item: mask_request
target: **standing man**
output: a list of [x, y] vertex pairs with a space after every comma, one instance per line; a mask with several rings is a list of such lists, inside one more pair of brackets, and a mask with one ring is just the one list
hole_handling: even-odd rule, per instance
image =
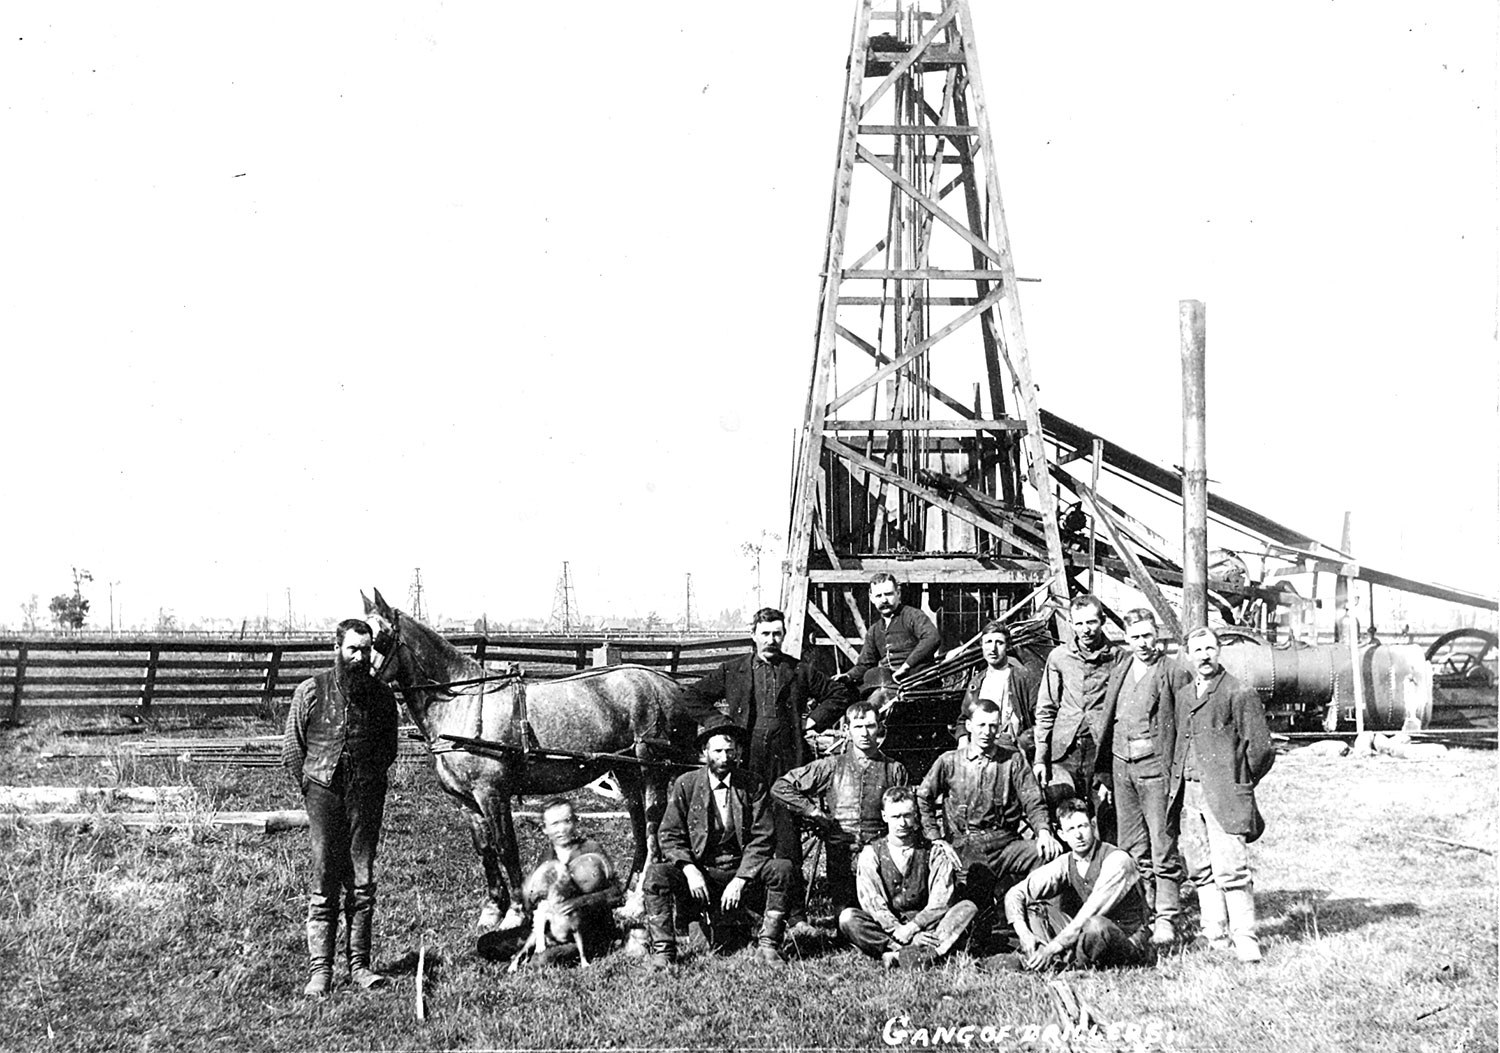
[[986, 624], [981, 631], [980, 646], [984, 665], [972, 673], [967, 683], [955, 735], [961, 739], [966, 733], [967, 719], [977, 698], [986, 698], [996, 703], [1001, 713], [1001, 734], [1008, 734], [1031, 763], [1035, 747], [1035, 709], [1037, 686], [1034, 676], [1019, 659], [1010, 654], [1012, 639], [1010, 628], [998, 618]]
[[1177, 817], [1168, 817], [1167, 778], [1175, 743], [1175, 689], [1193, 676], [1165, 657], [1158, 642], [1155, 616], [1150, 610], [1138, 608], [1128, 611], [1123, 618], [1129, 656], [1114, 667], [1106, 687], [1096, 769], [1115, 811], [1118, 845], [1131, 855], [1141, 876], [1148, 904], [1155, 914], [1151, 943], [1164, 946], [1175, 941], [1183, 869], [1178, 847]]
[[1232, 949], [1242, 962], [1259, 962], [1262, 957], [1255, 931], [1256, 919], [1248, 844], [1258, 839], [1265, 827], [1255, 801], [1254, 788], [1272, 767], [1274, 756], [1263, 708], [1256, 693], [1225, 671], [1219, 661], [1220, 642], [1215, 632], [1207, 627], [1192, 631], [1185, 642], [1195, 675], [1193, 681], [1177, 688], [1175, 702], [1176, 737], [1169, 778], [1169, 807], [1180, 808], [1181, 825], [1188, 861], [1188, 873], [1197, 890], [1202, 934], [1215, 949]]
[[[785, 635], [785, 616], [779, 609], [763, 608], [756, 612], [752, 628], [753, 652], [726, 661], [685, 690], [683, 701], [687, 715], [704, 727], [725, 717], [747, 733], [744, 757], [746, 767], [768, 785], [788, 771], [809, 761], [804, 733], [807, 728], [824, 729], [835, 724], [848, 701], [848, 689], [781, 651]], [[773, 811], [776, 830], [775, 855], [793, 863], [797, 884], [793, 913], [800, 916], [804, 906], [801, 885], [801, 841], [795, 817], [778, 804]]]
[[1045, 790], [1052, 785], [1055, 768], [1065, 772], [1074, 796], [1092, 801], [1089, 779], [1093, 770], [1096, 745], [1100, 738], [1104, 695], [1109, 675], [1119, 653], [1103, 632], [1103, 605], [1093, 595], [1077, 595], [1069, 604], [1073, 641], [1053, 648], [1044, 666], [1036, 710], [1036, 739], [1035, 776]]
[[935, 963], [956, 945], [976, 915], [975, 903], [965, 900], [954, 902], [955, 878], [951, 854], [935, 850], [922, 836], [914, 793], [909, 786], [892, 786], [883, 793], [882, 816], [888, 833], [862, 850], [858, 862], [858, 906], [841, 910], [838, 926], [851, 943], [870, 956], [881, 958], [885, 968]]
[[[994, 924], [995, 897], [1042, 862], [1060, 854], [1063, 848], [1052, 835], [1041, 790], [1025, 758], [1020, 755], [1012, 741], [999, 735], [1000, 712], [992, 700], [978, 699], [968, 719], [969, 743], [938, 757], [917, 791], [924, 835], [936, 845], [954, 852], [961, 868], [958, 895], [973, 901], [982, 913], [977, 931], [984, 938]], [[1019, 829], [1023, 821], [1034, 831], [1035, 842], [1024, 839]]]
[[888, 689], [914, 671], [932, 662], [940, 642], [938, 629], [922, 610], [902, 604], [898, 585], [893, 575], [881, 571], [870, 578], [870, 599], [881, 618], [870, 623], [857, 664], [839, 677], [857, 685], [876, 687], [869, 700], [881, 711], [885, 708]]
[[646, 870], [643, 885], [651, 968], [667, 969], [677, 960], [672, 912], [675, 904], [708, 918], [715, 934], [726, 924], [724, 916], [763, 899], [762, 925], [756, 938], [758, 959], [772, 963], [782, 963], [781, 945], [796, 867], [785, 859], [771, 858], [775, 832], [766, 784], [753, 773], [738, 766], [739, 753], [746, 736], [741, 727], [721, 717], [697, 736], [705, 765], [675, 779], [659, 831], [662, 859]]
[[1018, 938], [1021, 965], [1033, 970], [1070, 964], [1090, 969], [1150, 962], [1149, 915], [1136, 867], [1129, 854], [1097, 838], [1084, 803], [1072, 798], [1058, 806], [1060, 829], [1070, 851], [1037, 869], [1009, 890], [1005, 898], [1005, 912]]
[[869, 702], [857, 701], [846, 707], [848, 742], [843, 752], [797, 767], [778, 778], [772, 787], [772, 798], [818, 830], [824, 841], [828, 887], [835, 917], [856, 903], [854, 864], [862, 848], [884, 836], [887, 829], [882, 810], [882, 796], [889, 787], [907, 785], [910, 779], [903, 764], [886, 756], [879, 748], [883, 728], [879, 714]]
[[372, 630], [364, 620], [350, 619], [340, 622], [334, 633], [334, 667], [300, 683], [293, 696], [283, 732], [283, 763], [303, 793], [311, 831], [313, 876], [306, 929], [310, 966], [305, 995], [323, 998], [330, 989], [342, 889], [344, 896], [351, 982], [364, 990], [387, 982], [371, 968], [372, 923], [376, 898], [374, 863], [382, 820], [388, 769], [397, 755], [397, 706], [392, 690], [371, 675]]

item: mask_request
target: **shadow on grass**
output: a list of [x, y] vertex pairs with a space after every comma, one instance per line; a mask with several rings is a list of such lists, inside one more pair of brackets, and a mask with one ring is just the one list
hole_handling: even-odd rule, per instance
[[1327, 889], [1279, 889], [1256, 893], [1257, 911], [1261, 920], [1258, 927], [1262, 936], [1278, 935], [1294, 941], [1317, 938], [1324, 935], [1347, 932], [1390, 919], [1402, 919], [1420, 916], [1420, 909], [1412, 902], [1374, 902], [1362, 897], [1330, 898]]

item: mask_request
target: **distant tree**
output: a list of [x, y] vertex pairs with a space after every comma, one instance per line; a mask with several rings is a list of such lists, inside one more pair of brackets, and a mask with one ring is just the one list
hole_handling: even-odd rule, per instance
[[159, 633], [171, 633], [180, 631], [176, 615], [170, 610], [163, 608], [159, 608], [155, 629]]
[[657, 612], [653, 610], [648, 613], [643, 624], [643, 628], [647, 630], [656, 630], [662, 628], [664, 622]]
[[21, 605], [23, 616], [23, 626], [26, 632], [34, 632], [37, 627], [37, 617], [39, 606], [39, 598], [37, 594], [31, 594], [29, 600]]
[[80, 630], [86, 622], [89, 606], [89, 600], [76, 595], [59, 594], [53, 597], [49, 604], [49, 610], [54, 623], [58, 628]]

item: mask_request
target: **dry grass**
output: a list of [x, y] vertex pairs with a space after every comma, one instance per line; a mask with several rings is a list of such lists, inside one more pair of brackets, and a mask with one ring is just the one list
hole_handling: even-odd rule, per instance
[[[480, 876], [459, 811], [440, 796], [426, 767], [409, 765], [395, 774], [382, 853], [378, 955], [399, 974], [389, 989], [359, 996], [343, 988], [321, 1005], [300, 999], [306, 833], [256, 836], [199, 825], [175, 831], [0, 830], [0, 1046], [8, 1050], [577, 1048], [630, 1046], [708, 1048], [882, 1047], [881, 1030], [893, 1015], [919, 1027], [1047, 1024], [1051, 1010], [1041, 978], [986, 974], [965, 961], [925, 974], [884, 974], [849, 951], [834, 951], [770, 973], [742, 953], [725, 960], [693, 956], [671, 977], [654, 976], [620, 953], [589, 969], [507, 974], [472, 953]], [[1155, 970], [1070, 975], [1074, 988], [1110, 1020], [1163, 1025], [1163, 1048], [1175, 1050], [1455, 1050], [1496, 1048], [1496, 862], [1493, 856], [1415, 839], [1419, 833], [1496, 849], [1496, 755], [1456, 752], [1443, 761], [1281, 759], [1264, 788], [1269, 831], [1255, 851], [1267, 962], [1248, 968], [1195, 947], [1167, 956]], [[193, 784], [209, 810], [296, 807], [293, 791], [279, 772], [138, 761], [125, 755], [44, 765], [34, 759], [58, 729], [42, 727], [9, 733], [0, 743], [0, 781], [15, 784]], [[428, 1023], [413, 1019], [413, 954], [425, 931], [436, 961]], [[594, 824], [620, 855], [628, 853], [624, 823]], [[520, 820], [530, 855], [542, 844], [535, 820]]]

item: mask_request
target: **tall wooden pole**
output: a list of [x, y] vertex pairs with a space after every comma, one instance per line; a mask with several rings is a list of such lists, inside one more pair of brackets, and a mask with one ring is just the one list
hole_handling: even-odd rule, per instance
[[1207, 624], [1207, 580], [1208, 576], [1207, 513], [1205, 339], [1205, 308], [1201, 301], [1183, 300], [1179, 302], [1179, 314], [1182, 384], [1183, 491], [1184, 539], [1182, 620], [1185, 634]]

